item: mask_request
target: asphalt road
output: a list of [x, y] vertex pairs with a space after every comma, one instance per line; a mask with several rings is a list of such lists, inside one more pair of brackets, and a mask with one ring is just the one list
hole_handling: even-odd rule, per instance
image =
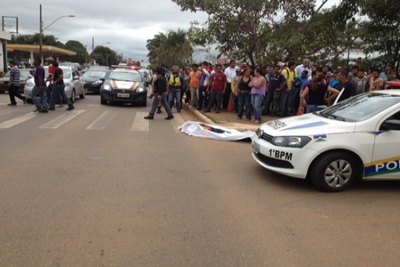
[[48, 114], [32, 115], [33, 105], [7, 106], [7, 95], [0, 95], [0, 266], [398, 266], [400, 245], [400, 182], [364, 182], [345, 192], [330, 195], [316, 191], [306, 182], [274, 174], [259, 167], [251, 157], [249, 142], [223, 142], [190, 137], [178, 132], [177, 128], [182, 121], [194, 119], [186, 110], [171, 121], [165, 121], [161, 115], [149, 122], [141, 120], [151, 107], [99, 106], [99, 96], [91, 96], [76, 102], [76, 110], [69, 113], [60, 108]]

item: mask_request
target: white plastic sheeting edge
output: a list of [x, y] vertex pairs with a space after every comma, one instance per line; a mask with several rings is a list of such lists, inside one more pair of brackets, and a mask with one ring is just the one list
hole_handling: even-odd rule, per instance
[[249, 138], [251, 139], [256, 134], [252, 131], [246, 131], [242, 132], [234, 129], [230, 129], [216, 125], [193, 121], [188, 121], [184, 123], [179, 127], [180, 131], [190, 136], [213, 139], [217, 140], [226, 141], [236, 141], [245, 139]]

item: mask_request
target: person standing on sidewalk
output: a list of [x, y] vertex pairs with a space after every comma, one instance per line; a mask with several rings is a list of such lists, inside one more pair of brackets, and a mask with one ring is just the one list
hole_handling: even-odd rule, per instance
[[157, 77], [156, 81], [154, 83], [153, 93], [154, 93], [153, 101], [151, 109], [148, 116], [145, 116], [144, 119], [146, 119], [150, 120], [154, 119], [154, 115], [159, 104], [161, 102], [165, 109], [168, 115], [165, 119], [168, 120], [173, 119], [174, 117], [166, 99], [168, 86], [166, 78], [163, 69], [159, 67], [154, 72]]
[[224, 91], [223, 96], [223, 109], [226, 110], [228, 106], [230, 100], [232, 89], [232, 83], [234, 80], [236, 76], [236, 64], [235, 60], [231, 60], [230, 63], [229, 67], [225, 69], [225, 72], [224, 72], [227, 78], [227, 85]]
[[251, 88], [249, 85], [253, 77], [251, 75], [251, 69], [246, 67], [243, 71], [242, 75], [237, 79], [236, 86], [236, 91], [238, 95], [238, 99], [239, 111], [237, 115], [239, 119], [243, 119], [242, 118], [245, 113], [246, 118], [250, 121], [252, 113], [251, 100], [251, 96], [250, 94]]
[[255, 76], [250, 83], [249, 86], [252, 87], [251, 92], [251, 100], [255, 118], [255, 123], [261, 123], [262, 119], [262, 111], [261, 107], [266, 91], [266, 89], [267, 83], [262, 71], [263, 70], [259, 67], [255, 69]]
[[46, 94], [45, 75], [45, 71], [43, 67], [41, 65], [41, 59], [37, 57], [34, 61], [34, 65], [35, 69], [33, 74], [34, 78], [35, 85], [32, 91], [32, 100], [36, 107], [36, 111], [40, 113], [47, 113], [48, 111], [48, 104], [46, 100]]
[[222, 65], [218, 64], [217, 63], [215, 71], [216, 72], [211, 75], [208, 90], [209, 92], [211, 89], [211, 94], [209, 103], [206, 112], [210, 112], [215, 100], [217, 101], [216, 113], [219, 113], [221, 110], [222, 100], [224, 88], [226, 88], [227, 84], [227, 79], [226, 75], [222, 72]]
[[202, 72], [198, 69], [198, 65], [197, 64], [193, 64], [192, 66], [192, 70], [189, 74], [189, 83], [191, 98], [191, 105], [195, 108], [197, 108], [199, 96], [198, 95], [199, 91], [200, 81], [202, 74]]
[[281, 112], [283, 116], [290, 115], [288, 114], [294, 115], [296, 111], [295, 108], [296, 92], [294, 89], [294, 85], [296, 77], [296, 74], [294, 70], [295, 68], [295, 63], [293, 62], [289, 62], [287, 67], [286, 68], [282, 70], [282, 75], [285, 77], [287, 85], [287, 91], [281, 90], [281, 102], [279, 103]]
[[170, 108], [173, 106], [175, 99], [175, 103], [177, 110], [179, 114], [181, 111], [182, 106], [181, 99], [181, 92], [184, 85], [184, 79], [182, 75], [180, 74], [178, 66], [174, 66], [172, 67], [172, 71], [168, 76], [167, 74], [168, 80], [168, 101]]
[[63, 79], [63, 72], [61, 68], [59, 68], [58, 62], [54, 62], [53, 65], [56, 68], [54, 76], [53, 90], [52, 94], [51, 99], [49, 110], [55, 110], [55, 102], [61, 97], [64, 102], [68, 104], [68, 108], [65, 110], [69, 111], [73, 110], [75, 108], [70, 99], [66, 96], [65, 91], [65, 85]]
[[9, 63], [11, 69], [10, 72], [9, 88], [8, 93], [9, 91], [10, 104], [7, 105], [9, 106], [13, 106], [17, 105], [15, 98], [16, 97], [22, 100], [25, 105], [26, 101], [26, 98], [19, 93], [20, 81], [20, 71], [13, 60], [12, 59]]
[[197, 108], [198, 110], [202, 110], [207, 108], [207, 101], [206, 92], [208, 85], [210, 74], [207, 69], [208, 65], [209, 64], [205, 61], [204, 61], [200, 69], [202, 73], [200, 81], [198, 96], [199, 97], [198, 102]]

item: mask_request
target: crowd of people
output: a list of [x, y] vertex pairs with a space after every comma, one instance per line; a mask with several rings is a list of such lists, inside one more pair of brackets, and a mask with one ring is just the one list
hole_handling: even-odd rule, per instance
[[377, 68], [366, 71], [359, 62], [349, 67], [342, 67], [318, 66], [312, 63], [309, 59], [305, 58], [302, 63], [298, 65], [294, 62], [282, 63], [263, 67], [257, 66], [253, 67], [243, 62], [239, 63], [232, 60], [226, 65], [217, 64], [213, 65], [205, 61], [200, 65], [194, 64], [190, 67], [184, 68], [174, 66], [169, 70], [162, 66], [156, 70], [157, 77], [154, 88], [159, 88], [158, 79], [165, 80], [164, 90], [158, 96], [161, 101], [157, 101], [149, 116], [151, 119], [158, 108], [161, 113], [161, 107], [158, 103], [163, 103], [168, 113], [168, 119], [173, 118], [171, 108], [175, 107], [179, 113], [184, 103], [204, 112], [214, 111], [218, 113], [224, 111], [235, 113], [239, 119], [246, 119], [261, 124], [263, 115], [278, 116], [286, 116], [313, 112], [361, 93], [385, 89], [386, 82], [399, 79], [399, 75], [392, 64], [387, 64], [383, 71]]

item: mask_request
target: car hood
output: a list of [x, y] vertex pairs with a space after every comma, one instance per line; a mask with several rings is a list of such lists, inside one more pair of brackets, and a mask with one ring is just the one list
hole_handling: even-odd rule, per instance
[[312, 114], [305, 114], [305, 115], [289, 117], [287, 118], [270, 121], [261, 125], [260, 129], [265, 132], [273, 136], [277, 136], [281, 135], [285, 136], [304, 135], [304, 136], [342, 133], [355, 132], [355, 123], [351, 122], [346, 122], [330, 119], [325, 118]]
[[139, 82], [124, 81], [116, 80], [111, 80], [110, 83], [111, 88], [114, 89], [119, 89], [132, 90], [136, 90], [142, 84]]
[[89, 83], [95, 82], [101, 80], [101, 78], [95, 77], [84, 77], [86, 78], [81, 78], [82, 81]]

